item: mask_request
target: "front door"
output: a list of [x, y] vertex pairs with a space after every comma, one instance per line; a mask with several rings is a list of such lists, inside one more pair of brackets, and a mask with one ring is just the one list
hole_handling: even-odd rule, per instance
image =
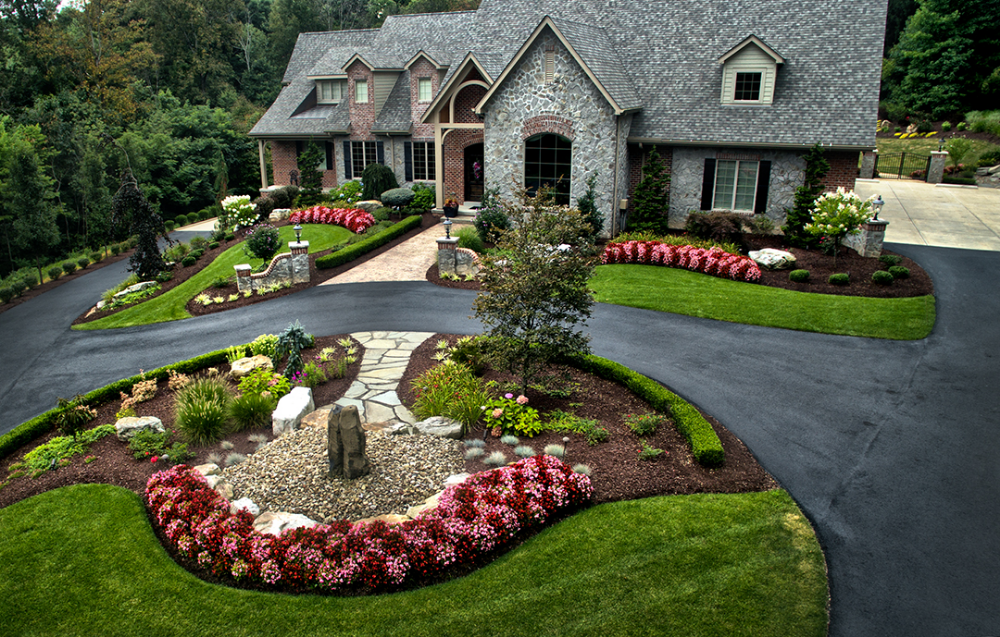
[[464, 176], [465, 180], [464, 189], [464, 201], [482, 202], [484, 187], [484, 145], [480, 143], [471, 145], [465, 148], [464, 153]]

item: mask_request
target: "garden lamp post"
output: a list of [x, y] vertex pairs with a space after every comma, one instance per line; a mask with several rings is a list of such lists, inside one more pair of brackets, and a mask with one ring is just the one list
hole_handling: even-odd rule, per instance
[[294, 227], [294, 229], [296, 236], [296, 242], [299, 243], [301, 242], [301, 235], [302, 229], [301, 225], [297, 223]]
[[885, 202], [880, 195], [877, 195], [875, 200], [872, 201], [872, 206], [874, 210], [874, 220], [878, 220], [878, 215], [885, 203]]
[[445, 227], [446, 233], [446, 238], [450, 239], [450, 229], [452, 225], [452, 221], [448, 218], [446, 217], [443, 223]]

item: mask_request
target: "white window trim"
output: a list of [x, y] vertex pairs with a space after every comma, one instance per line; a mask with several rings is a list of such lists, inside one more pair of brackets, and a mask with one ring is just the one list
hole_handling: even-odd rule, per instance
[[[326, 79], [322, 80], [316, 80], [317, 104], [339, 104], [346, 96], [346, 80], [338, 79]], [[331, 88], [331, 94], [339, 92], [339, 98], [326, 99], [322, 97], [323, 91], [323, 85], [329, 84]], [[340, 91], [334, 91], [335, 86]]]
[[[361, 104], [365, 104], [369, 103], [369, 92], [368, 81], [365, 79], [355, 80], [355, 103]], [[359, 89], [362, 85], [364, 88], [364, 100], [359, 99], [358, 95]]]
[[[712, 210], [726, 211], [744, 214], [753, 214], [756, 207], [758, 192], [758, 182], [760, 171], [760, 160], [734, 160], [730, 159], [726, 160], [721, 159], [716, 161], [715, 166], [715, 174], [713, 178], [712, 189]], [[753, 181], [754, 189], [754, 196], [749, 209], [739, 208], [735, 207], [736, 194], [739, 183], [740, 163], [751, 163], [756, 165]], [[729, 205], [725, 206], [717, 205], [716, 196], [719, 169], [723, 162], [731, 162], [736, 163], [734, 175], [733, 189], [729, 199]]]
[[[433, 87], [431, 78], [418, 78], [417, 92], [418, 94], [418, 102], [425, 103], [432, 101], [433, 95]], [[420, 94], [422, 86], [427, 86], [427, 93], [426, 97]]]
[[[757, 104], [764, 103], [765, 87], [765, 83], [767, 79], [767, 71], [764, 69], [757, 69], [749, 68], [747, 69], [739, 69], [734, 72], [733, 79], [733, 92], [731, 99], [734, 104]], [[754, 100], [742, 100], [736, 98], [736, 88], [738, 81], [739, 74], [759, 74], [758, 95], [758, 99]]]

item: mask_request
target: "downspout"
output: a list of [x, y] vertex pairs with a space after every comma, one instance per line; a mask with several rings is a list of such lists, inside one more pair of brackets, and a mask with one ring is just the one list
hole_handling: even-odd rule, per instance
[[263, 139], [258, 139], [258, 144], [259, 160], [262, 190], [268, 188], [268, 183], [264, 148], [265, 142]]
[[616, 117], [616, 131], [614, 143], [614, 152], [615, 156], [614, 165], [613, 190], [611, 239], [617, 235], [616, 231], [618, 223], [620, 194], [618, 190], [620, 156], [619, 147], [621, 120], [621, 116]]

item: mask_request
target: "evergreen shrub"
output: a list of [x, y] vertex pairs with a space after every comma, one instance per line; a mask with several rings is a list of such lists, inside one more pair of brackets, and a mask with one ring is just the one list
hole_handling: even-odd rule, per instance
[[73, 273], [77, 268], [77, 264], [72, 261], [67, 261], [62, 264], [62, 270], [68, 275]]
[[793, 282], [800, 283], [809, 281], [810, 275], [810, 271], [803, 269], [792, 270], [789, 274], [789, 280]]
[[363, 171], [361, 180], [363, 184], [362, 198], [365, 200], [374, 200], [379, 198], [385, 192], [399, 187], [394, 172], [389, 167], [382, 164], [374, 163], [368, 165]]
[[847, 285], [849, 282], [849, 273], [835, 273], [830, 276], [828, 280], [829, 284], [840, 285]]
[[888, 285], [892, 283], [894, 279], [893, 275], [889, 271], [879, 270], [873, 273], [871, 278], [872, 282], [877, 284], [884, 285]]
[[910, 272], [908, 268], [901, 266], [890, 266], [888, 269], [888, 273], [895, 279], [900, 279], [909, 278]]
[[47, 274], [51, 280], [55, 280], [59, 278], [62, 274], [63, 270], [61, 266], [53, 266], [47, 269]]

